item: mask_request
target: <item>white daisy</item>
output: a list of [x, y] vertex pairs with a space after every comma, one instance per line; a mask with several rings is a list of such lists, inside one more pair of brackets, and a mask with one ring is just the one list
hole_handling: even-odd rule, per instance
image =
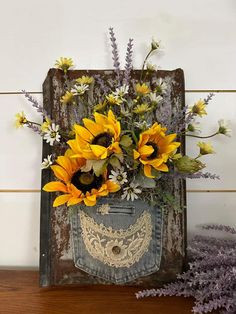
[[84, 94], [89, 88], [89, 85], [85, 84], [81, 84], [79, 85], [74, 85], [74, 87], [71, 91], [74, 95], [78, 95], [80, 96]]
[[151, 102], [156, 103], [160, 103], [158, 102], [162, 101], [163, 97], [159, 95], [157, 95], [157, 94], [153, 92], [154, 93], [151, 93], [148, 95], [151, 101]]
[[168, 86], [167, 85], [163, 80], [161, 77], [157, 82], [157, 89], [161, 94], [165, 94], [167, 90]]
[[138, 188], [138, 184], [131, 183], [129, 187], [124, 188], [124, 192], [122, 196], [120, 197], [123, 199], [127, 199], [129, 202], [129, 200], [134, 201], [136, 199], [138, 199], [138, 195], [136, 194], [140, 194], [142, 192], [141, 189]]
[[154, 36], [153, 38], [152, 36], [151, 49], [154, 50], [161, 48], [160, 47], [160, 41], [155, 40]]
[[127, 182], [128, 182], [127, 177], [127, 172], [125, 172], [123, 167], [120, 167], [122, 168], [115, 170], [117, 171], [111, 170], [111, 175], [110, 173], [109, 178], [111, 181], [120, 185], [122, 185]]
[[129, 87], [127, 85], [123, 85], [120, 87], [115, 89], [117, 90], [114, 92], [113, 93], [114, 96], [121, 97], [121, 99], [124, 95], [128, 94]]
[[189, 123], [187, 127], [187, 130], [188, 132], [201, 133], [201, 131], [200, 122], [191, 122], [193, 123]]
[[225, 135], [229, 137], [231, 136], [232, 131], [230, 127], [228, 126], [230, 126], [230, 122], [228, 121], [223, 120], [225, 119], [221, 119], [218, 121], [219, 127], [218, 133], [221, 134]]
[[148, 62], [147, 61], [146, 67], [148, 71], [156, 71], [157, 70], [157, 66]]
[[55, 123], [51, 123], [53, 124], [47, 128], [49, 129], [44, 133], [43, 139], [45, 139], [47, 143], [49, 143], [52, 147], [54, 144], [54, 142], [60, 142], [60, 139], [61, 137], [58, 131], [59, 131], [59, 125], [55, 125]]
[[46, 159], [45, 157], [43, 161], [41, 164], [41, 169], [46, 169], [50, 167], [50, 165], [54, 164], [53, 163], [51, 159], [52, 157], [52, 155], [48, 155]]

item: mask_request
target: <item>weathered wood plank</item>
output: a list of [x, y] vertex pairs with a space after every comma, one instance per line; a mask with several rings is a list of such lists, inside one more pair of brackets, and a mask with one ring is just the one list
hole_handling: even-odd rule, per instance
[[[41, 206], [41, 227], [40, 282], [41, 286], [69, 284], [108, 284], [108, 282], [91, 276], [75, 267], [73, 261], [73, 255], [71, 243], [71, 235], [68, 211], [66, 207], [52, 208], [52, 198], [51, 194], [42, 191]], [[177, 213], [173, 208], [169, 208], [164, 214], [164, 222], [161, 266], [158, 272], [148, 276], [140, 278], [128, 283], [128, 285], [139, 285], [149, 287], [157, 286], [161, 285], [165, 282], [175, 279], [177, 273], [181, 272], [185, 264], [186, 246], [186, 211], [185, 207], [186, 201], [185, 195], [186, 191], [185, 186], [185, 181], [172, 178], [163, 183], [168, 191], [172, 193], [183, 210]], [[56, 123], [58, 122], [66, 128], [70, 127], [74, 124], [75, 120], [73, 113], [68, 106], [61, 107], [60, 99], [63, 94], [63, 88], [65, 83], [62, 71], [51, 68], [43, 85], [44, 105], [47, 111]], [[164, 105], [168, 107], [170, 119], [174, 112], [179, 111], [184, 107], [184, 78], [182, 69], [178, 69], [173, 71], [156, 71], [156, 77], [165, 79], [168, 83], [170, 87], [170, 93], [164, 99]], [[69, 81], [81, 76], [98, 74], [103, 75], [113, 75], [113, 71], [80, 70], [68, 71], [68, 77]], [[51, 180], [52, 172], [45, 170], [42, 176], [42, 186]], [[43, 146], [43, 158], [51, 153], [51, 147], [44, 143]], [[133, 77], [138, 76], [141, 72], [137, 70], [132, 73]], [[181, 138], [182, 146], [182, 153], [185, 149], [184, 139]]]

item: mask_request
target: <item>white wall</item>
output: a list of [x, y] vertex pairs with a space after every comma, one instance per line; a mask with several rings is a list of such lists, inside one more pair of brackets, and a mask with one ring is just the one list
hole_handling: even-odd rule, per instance
[[[37, 266], [39, 253], [39, 219], [41, 144], [41, 139], [27, 129], [17, 130], [13, 128], [14, 115], [22, 109], [33, 119], [39, 119], [37, 115], [21, 95], [13, 94], [23, 89], [40, 92], [35, 96], [41, 100], [41, 86], [48, 69], [54, 65], [54, 60], [61, 56], [69, 56], [74, 59], [78, 68], [98, 69], [111, 68], [112, 64], [108, 38], [108, 27], [113, 26], [117, 35], [121, 56], [124, 60], [126, 44], [130, 36], [135, 39], [135, 67], [139, 69], [152, 36], [162, 41], [165, 48], [163, 53], [151, 59], [163, 69], [183, 68], [185, 72], [186, 86], [186, 100], [189, 104], [206, 95], [205, 90], [222, 90], [209, 105], [209, 116], [203, 120], [205, 132], [214, 130], [216, 121], [223, 117], [231, 120], [235, 136], [236, 130], [236, 0], [203, 0], [193, 1], [185, 0], [173, 1], [167, 0], [125, 1], [103, 0], [95, 1], [67, 0], [18, 0], [1, 1], [0, 37], [1, 42], [0, 95], [0, 141], [1, 145], [0, 166], [0, 266]], [[221, 137], [213, 141], [217, 154], [213, 156], [206, 156], [205, 160], [208, 164], [208, 170], [221, 175], [221, 181], [201, 180], [188, 181], [188, 229], [193, 232], [195, 224], [208, 222], [236, 225], [236, 211], [235, 207], [236, 197], [236, 169], [235, 165], [236, 151], [235, 137], [225, 138]], [[196, 141], [192, 140], [187, 143], [189, 153], [194, 153]]]

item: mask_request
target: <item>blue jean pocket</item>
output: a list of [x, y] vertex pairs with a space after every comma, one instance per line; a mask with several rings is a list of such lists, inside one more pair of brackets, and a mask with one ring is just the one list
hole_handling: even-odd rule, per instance
[[75, 266], [93, 276], [96, 276], [106, 281], [117, 284], [124, 284], [140, 277], [147, 276], [159, 270], [161, 258], [162, 234], [162, 213], [160, 208], [152, 207], [141, 201], [130, 202], [121, 200], [105, 198], [100, 200], [97, 205], [92, 207], [81, 206], [75, 206], [71, 218], [72, 238]]

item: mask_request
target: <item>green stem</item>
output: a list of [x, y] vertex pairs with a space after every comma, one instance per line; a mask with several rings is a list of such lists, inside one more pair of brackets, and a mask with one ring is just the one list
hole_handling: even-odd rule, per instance
[[153, 50], [152, 48], [146, 56], [143, 63], [141, 71], [140, 79], [140, 83], [142, 83], [142, 78], [145, 65], [149, 57], [153, 51]]
[[181, 134], [183, 135], [196, 138], [200, 138], [205, 139], [213, 137], [217, 135], [218, 134], [220, 133], [218, 131], [213, 134], [208, 136], [200, 136], [194, 135], [183, 133]]
[[41, 124], [27, 120], [27, 123], [36, 125], [41, 126]]

